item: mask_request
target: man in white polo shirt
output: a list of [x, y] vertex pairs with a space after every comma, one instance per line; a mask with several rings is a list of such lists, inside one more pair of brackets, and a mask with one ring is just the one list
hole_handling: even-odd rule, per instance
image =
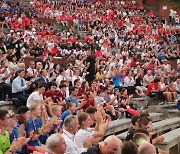
[[47, 100], [43, 100], [43, 94], [45, 91], [45, 84], [41, 83], [43, 84], [39, 84], [38, 86], [38, 90], [30, 94], [27, 100], [27, 107], [29, 107], [33, 104], [38, 103], [46, 103], [51, 100], [50, 99], [50, 98], [45, 99]]
[[67, 145], [65, 154], [78, 154], [77, 147], [74, 140], [74, 134], [78, 131], [79, 125], [78, 118], [76, 116], [72, 115], [68, 115], [65, 119], [64, 123], [64, 127], [62, 135], [64, 137], [66, 144]]

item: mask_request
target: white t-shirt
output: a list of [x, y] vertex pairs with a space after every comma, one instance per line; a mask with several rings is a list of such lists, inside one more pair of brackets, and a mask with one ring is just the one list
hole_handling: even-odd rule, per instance
[[41, 93], [40, 95], [38, 91], [34, 91], [36, 92], [31, 93], [28, 98], [27, 101], [27, 107], [30, 107], [30, 105], [35, 104], [37, 100], [43, 101], [43, 96]]
[[83, 143], [87, 138], [91, 138], [93, 136], [94, 132], [95, 131], [93, 131], [89, 128], [85, 130], [81, 129], [79, 129], [79, 130], [75, 135], [75, 142], [77, 146], [77, 150], [79, 154], [80, 153], [82, 152], [84, 148], [83, 147]]

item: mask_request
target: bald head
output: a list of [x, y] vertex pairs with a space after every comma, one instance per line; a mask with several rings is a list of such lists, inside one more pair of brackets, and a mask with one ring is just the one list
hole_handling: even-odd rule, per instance
[[19, 63], [18, 66], [19, 69], [21, 69], [25, 70], [25, 63]]
[[114, 154], [118, 154], [119, 149], [122, 147], [122, 141], [120, 139], [113, 135], [109, 136], [104, 140], [105, 141], [99, 143], [100, 147], [101, 154], [105, 154], [109, 153]]
[[155, 148], [152, 144], [148, 143], [144, 143], [140, 145], [138, 149], [138, 154], [156, 154], [156, 152]]

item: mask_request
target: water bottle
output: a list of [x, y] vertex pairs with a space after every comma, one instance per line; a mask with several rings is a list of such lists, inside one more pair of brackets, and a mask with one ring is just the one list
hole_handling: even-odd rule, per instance
[[6, 94], [5, 99], [7, 102], [9, 99], [9, 98], [8, 94]]

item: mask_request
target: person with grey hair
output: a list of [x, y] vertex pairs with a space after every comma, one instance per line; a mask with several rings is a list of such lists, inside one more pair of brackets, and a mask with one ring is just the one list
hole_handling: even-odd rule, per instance
[[89, 147], [86, 152], [82, 152], [82, 154], [105, 154], [109, 153], [114, 154], [118, 154], [118, 153], [122, 146], [122, 142], [119, 138], [114, 135], [110, 135], [112, 136], [108, 136], [105, 140], [101, 142], [96, 146]]
[[64, 137], [66, 144], [67, 145], [65, 154], [78, 154], [77, 149], [77, 147], [74, 140], [74, 134], [78, 131], [79, 127], [79, 124], [77, 116], [72, 115], [68, 115], [65, 119], [64, 121], [64, 125], [63, 125], [64, 127], [62, 135]]
[[54, 133], [56, 134], [51, 134], [53, 135], [49, 136], [46, 142], [47, 147], [48, 151], [47, 150], [46, 154], [53, 154], [51, 153], [56, 154], [64, 154], [66, 150], [66, 145], [65, 141], [63, 137], [60, 133]]
[[138, 148], [138, 154], [156, 154], [156, 150], [154, 146], [150, 143], [145, 143], [141, 144]]

